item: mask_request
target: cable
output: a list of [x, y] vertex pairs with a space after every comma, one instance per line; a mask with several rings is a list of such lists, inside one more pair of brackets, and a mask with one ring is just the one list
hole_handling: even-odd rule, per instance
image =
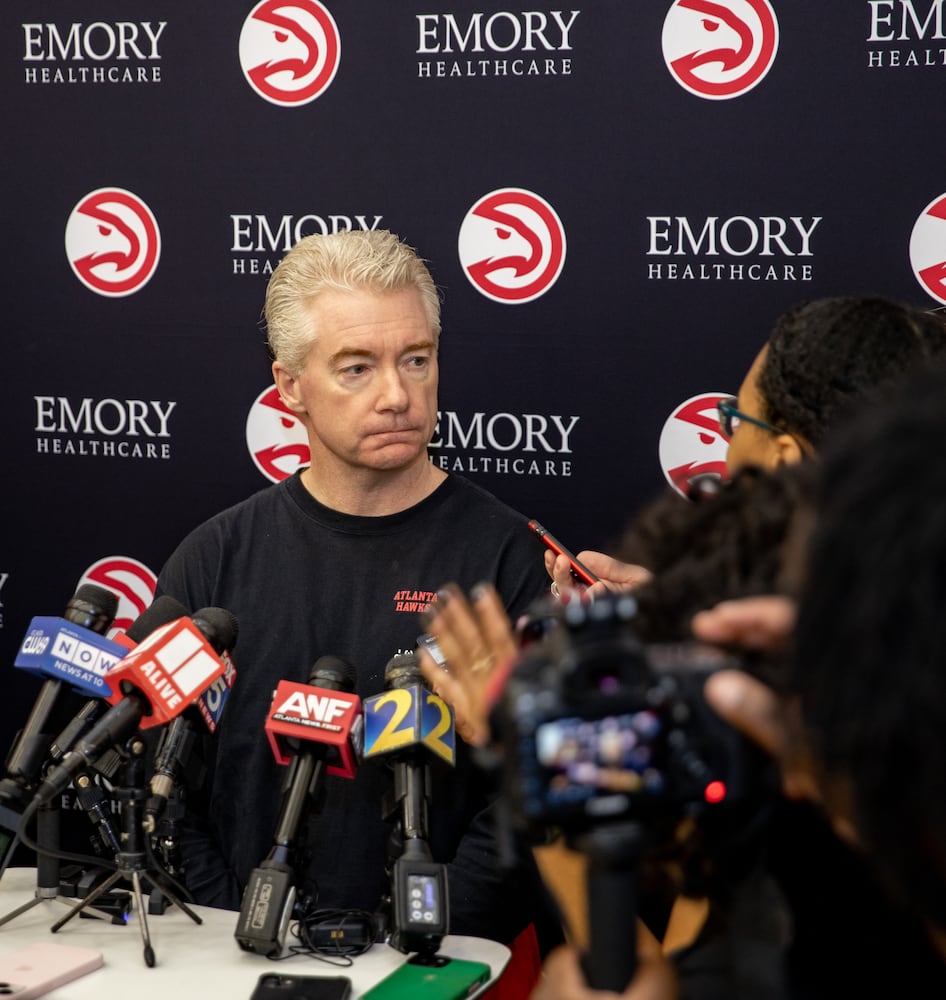
[[28, 822], [33, 819], [39, 808], [35, 798], [24, 811], [20, 819], [19, 836], [22, 843], [26, 848], [44, 856], [77, 863], [87, 867], [95, 867], [113, 871], [117, 870], [117, 864], [105, 858], [89, 855], [83, 855], [56, 849], [56, 850], [40, 847], [27, 833]]
[[300, 945], [291, 945], [285, 956], [274, 956], [274, 960], [279, 961], [297, 955], [304, 955], [337, 967], [348, 967], [353, 965], [353, 958], [368, 952], [377, 940], [377, 921], [375, 915], [365, 910], [322, 908], [306, 911], [292, 926], [292, 933], [300, 941]]

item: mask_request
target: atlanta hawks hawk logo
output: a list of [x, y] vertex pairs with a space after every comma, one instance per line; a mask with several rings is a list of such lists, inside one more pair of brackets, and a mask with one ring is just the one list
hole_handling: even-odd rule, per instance
[[324, 5], [314, 0], [265, 0], [254, 7], [244, 22], [239, 41], [239, 57], [245, 78], [257, 94], [271, 103], [288, 107], [297, 107], [313, 101], [326, 90], [334, 78], [339, 65], [341, 46], [339, 33], [334, 20]]
[[547, 292], [557, 279], [564, 265], [566, 245], [564, 229], [558, 215], [549, 203], [531, 191], [509, 188], [494, 191], [484, 196], [470, 209], [460, 228], [458, 246], [460, 261], [469, 280], [482, 294], [501, 303], [514, 304], [532, 301]]
[[298, 416], [285, 406], [275, 386], [270, 386], [259, 395], [251, 407], [246, 420], [246, 440], [248, 449], [256, 467], [269, 481], [278, 482], [292, 476], [297, 470], [310, 463], [310, 452], [306, 431]]
[[779, 34], [777, 21], [769, 0], [675, 0], [665, 19], [662, 37], [663, 54], [669, 70], [681, 86], [698, 97], [715, 100], [728, 99], [742, 95], [757, 85], [773, 65], [778, 45]]
[[726, 458], [729, 442], [718, 423], [716, 404], [721, 398], [728, 398], [729, 394], [716, 392], [692, 397], [678, 406], [667, 420], [661, 433], [658, 447], [661, 466], [668, 482], [685, 497], [693, 481], [708, 476], [723, 479], [727, 477]]
[[154, 274], [160, 255], [160, 235], [156, 220], [148, 206], [137, 195], [119, 188], [100, 188], [83, 197], [74, 208], [67, 222], [65, 236], [66, 253], [73, 271], [86, 287], [100, 295], [111, 297], [125, 296], [140, 290]]

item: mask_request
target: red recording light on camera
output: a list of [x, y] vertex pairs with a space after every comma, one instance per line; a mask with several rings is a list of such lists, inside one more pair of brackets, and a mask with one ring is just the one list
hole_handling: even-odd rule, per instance
[[718, 780], [714, 780], [707, 784], [704, 790], [704, 795], [705, 801], [711, 804], [719, 803], [725, 799], [727, 792], [726, 786], [724, 782]]

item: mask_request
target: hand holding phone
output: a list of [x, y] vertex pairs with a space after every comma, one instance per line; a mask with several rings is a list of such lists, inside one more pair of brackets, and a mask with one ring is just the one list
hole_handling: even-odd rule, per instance
[[599, 582], [599, 578], [576, 558], [577, 557], [540, 524], [534, 520], [529, 520], [529, 527], [543, 542], [548, 548], [558, 555], [564, 555], [569, 561], [573, 578], [589, 586]]

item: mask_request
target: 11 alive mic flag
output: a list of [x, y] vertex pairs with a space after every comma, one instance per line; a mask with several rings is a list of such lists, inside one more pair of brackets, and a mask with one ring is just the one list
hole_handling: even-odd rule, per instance
[[140, 725], [142, 729], [163, 725], [178, 715], [212, 684], [226, 673], [227, 666], [215, 652], [197, 626], [190, 618], [180, 618], [156, 630], [123, 658], [113, 669], [109, 679], [114, 691], [107, 700], [114, 706], [124, 698], [123, 681], [144, 691], [150, 704], [151, 713], [141, 719]]

